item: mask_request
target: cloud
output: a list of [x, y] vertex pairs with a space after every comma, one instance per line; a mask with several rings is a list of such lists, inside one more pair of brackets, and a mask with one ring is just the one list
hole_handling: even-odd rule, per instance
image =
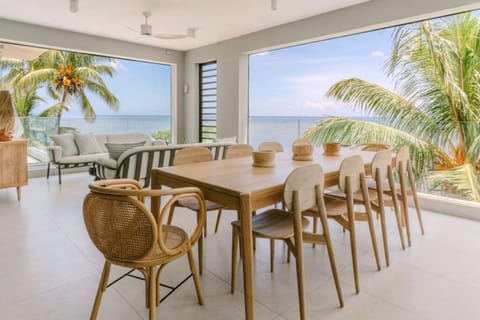
[[371, 56], [376, 57], [384, 57], [385, 55], [385, 53], [381, 51], [374, 51], [370, 53]]
[[116, 70], [127, 70], [127, 68], [120, 60], [116, 59], [115, 59], [110, 62], [111, 67], [112, 67]]

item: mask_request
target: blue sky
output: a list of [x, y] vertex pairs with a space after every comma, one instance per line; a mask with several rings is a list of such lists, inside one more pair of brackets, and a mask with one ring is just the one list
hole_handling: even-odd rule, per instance
[[385, 61], [391, 50], [393, 28], [381, 30], [323, 41], [256, 54], [250, 57], [250, 115], [312, 116], [336, 115], [361, 116], [360, 111], [354, 111], [351, 106], [345, 105], [324, 96], [329, 87], [339, 80], [356, 77], [376, 83], [393, 90], [393, 84], [384, 74]]
[[[104, 77], [108, 87], [116, 96], [120, 102], [119, 111], [116, 112], [110, 109], [103, 101], [93, 94], [87, 94], [91, 102], [95, 109], [97, 116], [106, 115], [170, 115], [171, 95], [170, 97], [171, 83], [170, 78], [171, 67], [167, 65], [119, 59], [112, 63], [116, 71], [112, 78]], [[64, 113], [63, 117], [83, 117], [79, 107], [74, 104], [71, 110]], [[35, 111], [38, 113], [44, 110], [48, 106], [53, 105], [52, 101], [47, 101], [45, 104], [39, 105]]]

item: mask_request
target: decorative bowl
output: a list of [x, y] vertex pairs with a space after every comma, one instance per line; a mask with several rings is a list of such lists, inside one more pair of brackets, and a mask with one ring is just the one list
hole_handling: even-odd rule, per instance
[[341, 144], [336, 142], [328, 142], [323, 144], [324, 154], [327, 155], [332, 155], [330, 156], [338, 155], [340, 151], [341, 147]]
[[302, 161], [308, 161], [313, 160], [313, 154], [314, 148], [312, 144], [308, 141], [300, 139], [294, 142], [292, 146], [293, 160]]
[[265, 151], [254, 151], [252, 154], [253, 162], [252, 166], [257, 167], [271, 167], [275, 166], [275, 151], [269, 150]]

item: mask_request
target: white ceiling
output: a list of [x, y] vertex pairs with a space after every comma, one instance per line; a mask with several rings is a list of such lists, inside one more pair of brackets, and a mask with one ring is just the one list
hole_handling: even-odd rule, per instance
[[[277, 0], [277, 11], [271, 11], [271, 0], [79, 0], [79, 10], [75, 13], [70, 12], [69, 5], [69, 0], [0, 0], [0, 18], [8, 19], [67, 30], [161, 47], [179, 50], [188, 50], [264, 29], [360, 3], [370, 0]], [[164, 33], [181, 34], [186, 33], [188, 27], [197, 28], [197, 35], [195, 39], [162, 40], [149, 37], [141, 37], [129, 28], [140, 30], [140, 24], [144, 22], [143, 11], [151, 11], [149, 22], [153, 27], [153, 33]]]

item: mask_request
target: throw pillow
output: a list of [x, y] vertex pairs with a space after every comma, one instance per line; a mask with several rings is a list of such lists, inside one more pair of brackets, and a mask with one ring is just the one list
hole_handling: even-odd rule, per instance
[[53, 141], [55, 145], [60, 146], [62, 149], [62, 157], [77, 155], [79, 154], [79, 152], [75, 143], [73, 135], [73, 134], [68, 133], [70, 134], [54, 135], [50, 136], [51, 140]]
[[140, 141], [142, 142], [134, 143], [124, 143], [120, 144], [114, 143], [106, 143], [105, 145], [108, 151], [109, 155], [109, 157], [115, 160], [118, 160], [122, 153], [130, 149], [137, 147], [143, 146], [145, 145], [145, 141]]
[[94, 135], [92, 133], [86, 134], [80, 134], [74, 133], [74, 139], [79, 151], [80, 156], [81, 155], [90, 154], [100, 153], [102, 151], [101, 150]]

